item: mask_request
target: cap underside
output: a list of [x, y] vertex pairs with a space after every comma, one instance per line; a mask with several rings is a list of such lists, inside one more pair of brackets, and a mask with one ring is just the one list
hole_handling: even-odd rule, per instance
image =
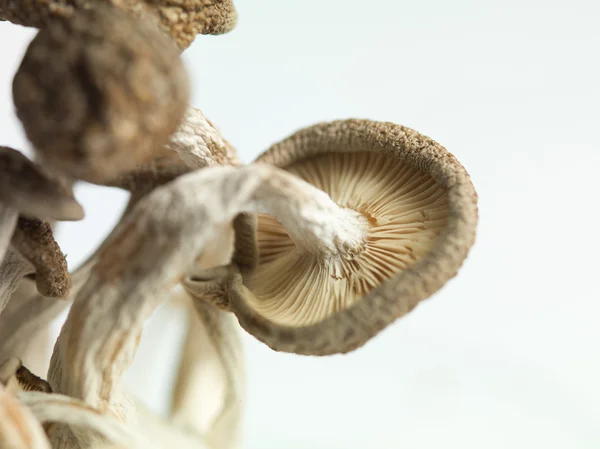
[[258, 215], [257, 241], [260, 255], [258, 268], [244, 275], [244, 286], [253, 293], [248, 296], [249, 304], [257, 313], [278, 324], [299, 327], [317, 323], [350, 306], [387, 279], [402, 271], [429, 252], [448, 219], [448, 204], [446, 191], [428, 175], [390, 156], [373, 152], [355, 152], [351, 153], [328, 153], [297, 162], [285, 169], [328, 193], [334, 202], [361, 215], [364, 228], [364, 246], [358, 254], [353, 256], [340, 256], [324, 255], [320, 258], [296, 246], [278, 220], [268, 215]]

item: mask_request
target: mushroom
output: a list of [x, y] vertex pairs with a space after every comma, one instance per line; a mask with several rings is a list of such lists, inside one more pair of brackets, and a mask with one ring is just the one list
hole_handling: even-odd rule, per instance
[[[28, 217], [63, 221], [80, 220], [84, 215], [83, 209], [73, 196], [72, 190], [54, 178], [50, 177], [37, 166], [18, 151], [8, 147], [0, 146], [0, 224], [12, 221], [16, 222], [17, 215], [13, 212], [11, 219], [6, 218], [9, 209]], [[2, 239], [10, 239], [11, 231], [7, 237], [4, 232], [0, 234]]]
[[[145, 21], [151, 20], [155, 22], [176, 41], [181, 50], [187, 48], [193, 41], [197, 34], [223, 34], [233, 29], [237, 21], [237, 13], [231, 0], [188, 0], [182, 1], [172, 0], [118, 1], [105, 0], [104, 4], [111, 4]], [[0, 20], [7, 20], [16, 24], [39, 28], [43, 28], [56, 20], [70, 20], [81, 11], [98, 5], [95, 1], [83, 0], [59, 0], [24, 2], [16, 2], [9, 0], [0, 0]]]
[[348, 120], [320, 124], [301, 130], [268, 150], [256, 161], [272, 164], [284, 169], [324, 191], [348, 216], [347, 223], [360, 234], [360, 247], [351, 251], [334, 252], [324, 247], [307, 247], [297, 229], [285, 227], [273, 216], [259, 214], [257, 236], [259, 263], [255, 269], [245, 270], [230, 284], [230, 305], [245, 330], [275, 350], [310, 355], [324, 355], [347, 352], [359, 347], [391, 323], [437, 291], [456, 274], [474, 241], [477, 218], [477, 197], [468, 174], [455, 157], [437, 143], [413, 130], [398, 125], [361, 120]]
[[166, 144], [184, 116], [189, 96], [188, 78], [174, 43], [150, 21], [138, 20], [116, 8], [99, 3], [92, 8], [79, 10], [71, 20], [56, 20], [40, 31], [29, 46], [13, 82], [13, 96], [17, 115], [22, 122], [27, 136], [33, 144], [39, 157], [63, 175], [100, 184], [151, 160], [157, 149]]

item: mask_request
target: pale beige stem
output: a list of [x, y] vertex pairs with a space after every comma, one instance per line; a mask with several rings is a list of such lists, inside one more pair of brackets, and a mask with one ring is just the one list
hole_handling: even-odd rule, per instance
[[91, 431], [97, 435], [98, 439], [96, 444], [102, 443], [102, 438], [130, 449], [149, 449], [162, 447], [150, 441], [138, 428], [131, 428], [116, 419], [104, 415], [97, 410], [82, 402], [66, 396], [55, 394], [48, 394], [36, 392], [27, 392], [18, 394], [20, 401], [28, 407], [36, 418], [43, 423], [55, 423], [66, 424], [77, 430]]
[[0, 202], [0, 262], [2, 261], [10, 244], [17, 220], [18, 216], [18, 211]]
[[238, 447], [242, 421], [242, 403], [244, 399], [245, 372], [242, 346], [239, 334], [239, 326], [233, 314], [219, 310], [211, 304], [196, 299], [194, 303], [197, 313], [190, 315], [189, 326], [174, 392], [172, 418], [174, 424], [183, 429], [187, 429], [203, 436], [212, 447], [221, 449]]
[[15, 249], [9, 248], [4, 258], [0, 263], [0, 313], [2, 312], [8, 303], [12, 294], [18, 287], [24, 276], [35, 272], [33, 265], [19, 254]]
[[[23, 291], [23, 295], [12, 298], [0, 316], [0, 360], [13, 356], [26, 360], [28, 351], [32, 348], [32, 343], [42, 334], [46, 333], [51, 322], [70, 305], [70, 301], [63, 299], [45, 298], [34, 290], [26, 297], [27, 290]], [[70, 293], [70, 297], [74, 296], [81, 287], [89, 274], [90, 265], [84, 265], [75, 272], [72, 277], [73, 285]], [[33, 371], [40, 375], [44, 373]], [[27, 284], [31, 284], [30, 280]]]
[[171, 137], [170, 142], [165, 146], [169, 149], [177, 152], [183, 162], [192, 169], [196, 169], [213, 166], [239, 165], [240, 161], [234, 148], [220, 133], [208, 118], [197, 108], [189, 107], [178, 129]]
[[89, 278], [77, 295], [59, 338], [52, 358], [49, 379], [54, 390], [85, 401], [92, 406], [111, 413], [123, 420], [133, 419], [133, 404], [124, 396], [120, 387], [122, 377], [134, 358], [144, 322], [204, 250], [218, 227], [230, 222], [241, 212], [267, 211], [276, 216], [285, 224], [305, 233], [304, 238], [314, 245], [338, 251], [356, 244], [356, 232], [349, 232], [349, 226], [339, 213], [340, 209], [322, 192], [284, 171], [264, 164], [238, 168], [226, 167], [207, 168], [184, 176], [156, 190], [141, 200], [101, 252]]
[[27, 408], [22, 406], [16, 398], [0, 384], [0, 447], [3, 449], [50, 449], [50, 445], [41, 426], [32, 413]]

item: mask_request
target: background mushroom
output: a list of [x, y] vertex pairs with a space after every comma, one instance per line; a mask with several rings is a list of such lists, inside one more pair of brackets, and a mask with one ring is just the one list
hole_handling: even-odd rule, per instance
[[27, 136], [33, 144], [39, 157], [50, 164], [64, 175], [92, 182], [101, 183], [150, 160], [157, 149], [163, 146], [176, 129], [186, 110], [189, 93], [188, 79], [177, 49], [173, 42], [150, 21], [138, 20], [116, 8], [96, 3], [92, 9], [82, 9], [70, 20], [53, 21], [38, 33], [29, 46], [13, 82], [13, 96], [17, 115], [22, 122]]
[[84, 215], [83, 209], [75, 199], [72, 191], [67, 185], [48, 175], [39, 167], [18, 151], [8, 147], [0, 146], [0, 203], [4, 208], [8, 207], [27, 217], [61, 221], [78, 220], [82, 219]]
[[360, 346], [397, 318], [405, 314], [444, 285], [457, 272], [474, 240], [477, 217], [476, 194], [466, 171], [455, 158], [436, 142], [410, 129], [401, 126], [364, 120], [349, 120], [321, 124], [302, 130], [271, 148], [257, 160], [284, 168], [327, 193], [335, 203], [348, 213], [348, 222], [360, 232], [362, 243], [357, 251], [335, 253], [324, 249], [307, 248], [289, 227], [285, 228], [273, 216], [259, 215], [258, 223], [259, 266], [245, 271], [232, 284], [230, 294], [231, 307], [244, 329], [276, 350], [317, 355], [347, 352]]
[[[176, 41], [178, 46], [183, 50], [191, 44], [197, 34], [223, 34], [233, 29], [237, 21], [237, 13], [231, 0], [193, 0], [184, 2], [171, 0], [157, 1], [136, 1], [110, 2], [106, 0], [105, 4], [111, 4], [144, 20], [153, 20]], [[0, 0], [0, 20], [7, 20], [16, 24], [40, 28], [48, 26], [53, 20], [69, 20], [80, 11], [95, 6], [99, 3], [95, 1], [65, 0], [18, 2], [7, 0]]]

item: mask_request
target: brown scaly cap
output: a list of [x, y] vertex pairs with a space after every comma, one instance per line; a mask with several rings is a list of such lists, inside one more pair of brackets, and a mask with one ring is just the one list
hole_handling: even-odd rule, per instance
[[324, 355], [349, 352], [361, 346], [398, 318], [409, 312], [421, 301], [431, 296], [457, 273], [474, 241], [477, 221], [477, 196], [467, 172], [454, 156], [433, 140], [411, 129], [394, 124], [360, 120], [347, 120], [320, 124], [301, 130], [268, 150], [257, 161], [282, 167], [327, 192], [337, 204], [360, 215], [364, 228], [364, 246], [360, 252], [344, 258], [325, 258], [317, 260], [297, 249], [279, 222], [270, 216], [259, 216], [257, 238], [260, 262], [257, 268], [236, 277], [230, 287], [231, 308], [247, 331], [275, 350], [310, 355]]
[[39, 28], [45, 28], [54, 20], [70, 20], [81, 10], [92, 8], [101, 1], [105, 4], [111, 4], [137, 17], [155, 22], [174, 39], [181, 50], [187, 48], [193, 41], [197, 34], [221, 34], [231, 31], [237, 23], [237, 13], [231, 0], [147, 0], [143, 1], [125, 0], [101, 0], [97, 1], [81, 0], [52, 0], [48, 1], [28, 0], [20, 1], [0, 0], [0, 20], [7, 20], [16, 24]]
[[5, 204], [17, 210], [23, 215], [56, 220], [79, 220], [83, 218], [84, 214], [82, 207], [74, 198], [71, 191], [59, 182], [47, 176], [32, 162], [19, 152], [10, 148], [0, 146], [0, 202]]
[[72, 178], [101, 183], [150, 160], [159, 148], [163, 146], [176, 129], [186, 110], [189, 93], [188, 79], [177, 49], [171, 40], [150, 21], [138, 20], [116, 8], [99, 4], [93, 8], [80, 11], [70, 20], [56, 20], [40, 31], [30, 44], [13, 82], [13, 97], [17, 114], [23, 124], [26, 133], [40, 157], [58, 170]]
[[61, 298], [66, 297], [71, 286], [71, 280], [65, 258], [60, 248], [54, 239], [51, 228], [49, 223], [36, 219], [30, 219], [19, 217], [12, 241], [15, 248], [27, 259], [33, 264], [36, 270], [35, 278], [38, 291], [42, 296]]

